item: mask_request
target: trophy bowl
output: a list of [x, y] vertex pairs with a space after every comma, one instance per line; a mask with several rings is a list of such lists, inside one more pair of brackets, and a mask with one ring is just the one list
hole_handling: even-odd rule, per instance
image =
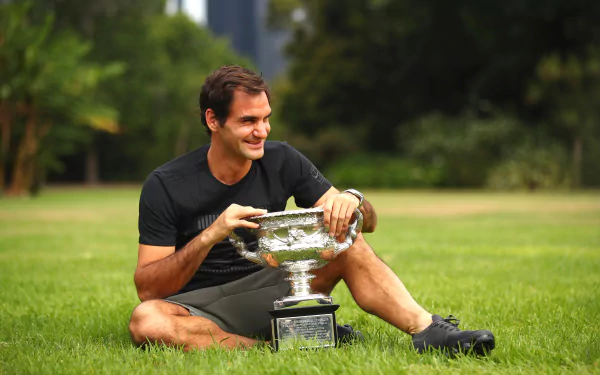
[[315, 277], [310, 271], [324, 266], [337, 255], [347, 249], [353, 244], [362, 228], [363, 217], [359, 209], [354, 210], [354, 219], [349, 225], [342, 242], [331, 236], [324, 224], [324, 212], [321, 208], [274, 212], [244, 219], [259, 224], [259, 229], [246, 229], [257, 238], [257, 250], [250, 251], [245, 241], [233, 231], [229, 236], [230, 241], [235, 247], [239, 254], [249, 260], [267, 267], [278, 268], [289, 272], [287, 279], [291, 285], [287, 295], [274, 301], [274, 310], [268, 311], [272, 316], [272, 332], [276, 351], [292, 347], [299, 341], [307, 340], [313, 343], [299, 345], [304, 348], [315, 347], [331, 347], [337, 345], [337, 337], [335, 312], [339, 306], [334, 304], [331, 296], [312, 292], [310, 285], [311, 279]]
[[325, 265], [338, 254], [352, 245], [362, 226], [362, 215], [358, 209], [355, 212], [356, 219], [350, 225], [344, 242], [339, 242], [334, 238], [330, 236], [323, 220], [324, 212], [322, 208], [313, 208], [309, 209], [274, 212], [263, 215], [246, 218], [245, 220], [257, 223], [261, 226], [257, 229], [248, 229], [258, 239], [258, 250], [254, 252], [248, 251], [247, 246], [243, 240], [233, 232], [229, 238], [240, 254], [249, 260], [264, 266], [283, 269], [289, 272], [301, 272], [319, 268]]
[[263, 215], [246, 218], [245, 220], [257, 223], [261, 226], [256, 229], [248, 229], [250, 233], [256, 236], [258, 245], [256, 251], [249, 251], [247, 245], [242, 238], [234, 232], [230, 234], [229, 239], [240, 255], [249, 260], [267, 267], [279, 268], [291, 273], [287, 279], [291, 287], [289, 294], [280, 300], [275, 301], [275, 307], [280, 308], [295, 305], [303, 301], [315, 300], [321, 303], [331, 303], [331, 297], [312, 293], [310, 286], [310, 280], [315, 277], [308, 271], [323, 267], [336, 256], [350, 247], [354, 242], [358, 233], [362, 228], [362, 215], [359, 209], [354, 211], [355, 220], [350, 223], [343, 242], [338, 242], [336, 238], [330, 236], [324, 224], [324, 212], [322, 208], [306, 209], [274, 212]]

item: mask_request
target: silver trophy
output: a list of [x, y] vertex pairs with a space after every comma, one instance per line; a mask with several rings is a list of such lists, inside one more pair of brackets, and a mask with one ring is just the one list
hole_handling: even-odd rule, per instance
[[274, 302], [274, 310], [269, 311], [272, 316], [273, 341], [276, 351], [293, 347], [308, 348], [332, 347], [337, 345], [337, 336], [335, 312], [340, 305], [334, 305], [331, 296], [315, 293], [311, 290], [310, 282], [315, 276], [308, 271], [323, 267], [333, 258], [351, 246], [362, 228], [363, 217], [359, 209], [354, 210], [355, 219], [349, 226], [343, 243], [330, 236], [323, 222], [324, 213], [322, 208], [274, 212], [245, 219], [258, 224], [260, 228], [248, 230], [257, 237], [258, 245], [256, 251], [249, 251], [247, 244], [233, 231], [228, 238], [242, 256], [251, 261], [266, 267], [279, 268], [289, 272], [290, 292]]

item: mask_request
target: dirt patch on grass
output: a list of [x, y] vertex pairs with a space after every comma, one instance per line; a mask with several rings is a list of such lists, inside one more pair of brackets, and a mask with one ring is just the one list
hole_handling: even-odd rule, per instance
[[21, 221], [26, 220], [30, 221], [53, 222], [71, 222], [76, 221], [93, 222], [102, 221], [113, 218], [121, 218], [129, 216], [133, 216], [137, 217], [137, 211], [121, 209], [111, 209], [91, 210], [79, 209], [75, 210], [47, 209], [41, 210], [13, 211], [14, 212], [4, 211], [0, 211], [0, 220], [12, 220]]
[[400, 206], [388, 206], [375, 209], [380, 214], [386, 215], [409, 216], [436, 217], [455, 216], [462, 216], [493, 213], [567, 213], [600, 211], [600, 203], [584, 203], [562, 202], [546, 204], [541, 204], [537, 202], [529, 204], [521, 202], [442, 202], [444, 203]]

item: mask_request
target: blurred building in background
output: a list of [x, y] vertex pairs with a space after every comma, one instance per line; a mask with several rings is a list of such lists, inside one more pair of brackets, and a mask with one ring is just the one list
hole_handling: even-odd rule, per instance
[[284, 48], [290, 37], [289, 31], [272, 30], [267, 27], [268, 5], [269, 0], [168, 0], [167, 5], [167, 12], [171, 13], [179, 11], [185, 12], [193, 19], [209, 28], [215, 35], [228, 38], [231, 42], [233, 48], [237, 53], [251, 59], [257, 68], [267, 80], [271, 80], [286, 70], [286, 60], [284, 56]]

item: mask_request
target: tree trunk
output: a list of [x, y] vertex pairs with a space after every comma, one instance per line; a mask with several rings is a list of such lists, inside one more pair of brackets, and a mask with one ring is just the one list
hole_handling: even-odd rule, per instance
[[31, 159], [30, 172], [30, 182], [29, 193], [33, 196], [37, 196], [42, 189], [46, 181], [46, 171], [44, 167], [40, 162], [38, 158], [38, 150], [43, 146], [42, 142], [44, 138], [48, 133], [50, 129], [50, 122], [45, 122], [40, 126], [36, 136], [38, 146], [36, 147], [36, 151]]
[[583, 143], [582, 139], [579, 135], [575, 135], [573, 142], [573, 153], [572, 157], [573, 161], [573, 188], [580, 188], [581, 184], [582, 155], [582, 151]]
[[191, 129], [190, 128], [190, 124], [184, 121], [179, 130], [178, 138], [177, 138], [174, 151], [176, 157], [180, 156], [186, 153], [188, 149], [189, 145]]
[[7, 171], [6, 166], [8, 162], [9, 149], [10, 145], [10, 132], [12, 125], [12, 113], [10, 109], [7, 101], [1, 101], [0, 104], [0, 191], [4, 190], [6, 183], [6, 175]]
[[85, 171], [85, 181], [87, 185], [92, 186], [97, 186], [99, 182], [99, 171], [98, 152], [95, 144], [93, 140], [86, 154]]
[[[97, 186], [99, 182], [99, 168], [98, 151], [95, 142], [97, 136], [96, 132], [92, 131], [92, 138], [90, 146], [86, 153], [85, 168], [85, 184], [89, 186]], [[82, 29], [85, 36], [91, 40], [94, 40], [95, 28], [95, 17], [104, 11], [103, 4], [96, 2], [89, 10], [85, 17], [82, 18]]]
[[12, 177], [7, 191], [7, 195], [14, 196], [18, 196], [27, 195], [31, 186], [35, 165], [35, 156], [37, 152], [38, 144], [38, 138], [36, 131], [38, 117], [37, 112], [32, 105], [27, 105], [25, 109], [26, 117], [25, 130], [17, 151], [17, 154], [12, 173]]
[[0, 157], [0, 191], [1, 193], [4, 189], [6, 182], [5, 178], [6, 172], [6, 168], [5, 164], [4, 157]]

